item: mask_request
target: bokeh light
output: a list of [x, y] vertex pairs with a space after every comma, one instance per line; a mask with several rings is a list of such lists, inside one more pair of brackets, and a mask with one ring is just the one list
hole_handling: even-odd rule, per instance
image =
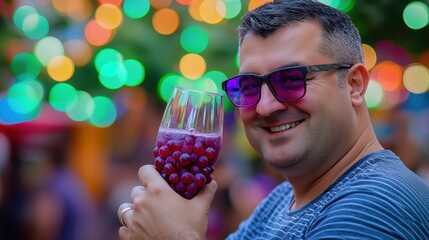
[[208, 35], [204, 29], [200, 27], [193, 25], [192, 25], [185, 28], [182, 33], [180, 39], [181, 46], [188, 52], [193, 53], [197, 53], [197, 54], [202, 52], [207, 48], [208, 42]]
[[167, 102], [171, 95], [172, 91], [177, 84], [178, 81], [184, 77], [174, 73], [169, 73], [160, 78], [162, 79], [158, 82], [157, 89], [158, 94], [164, 102]]
[[408, 66], [405, 70], [403, 79], [404, 85], [409, 92], [418, 94], [426, 92], [429, 90], [429, 70], [424, 66], [420, 64], [415, 64]]
[[225, 11], [224, 18], [227, 19], [232, 19], [238, 16], [240, 13], [242, 9], [242, 4], [241, 0], [230, 0], [228, 1], [223, 1], [223, 3], [225, 6]]
[[29, 39], [36, 40], [40, 39], [44, 37], [48, 34], [49, 30], [49, 24], [47, 19], [43, 16], [37, 13], [34, 13], [29, 15], [25, 18], [22, 26], [22, 30], [23, 32]]
[[109, 62], [103, 66], [99, 73], [99, 79], [100, 81], [103, 86], [109, 89], [118, 89], [122, 87], [126, 83], [127, 79], [127, 74], [126, 70], [121, 62], [115, 62], [111, 61], [113, 62]]
[[15, 25], [18, 29], [23, 30], [25, 20], [30, 16], [33, 15], [38, 15], [38, 13], [36, 9], [34, 7], [26, 5], [25, 5], [18, 7], [15, 11], [13, 17], [13, 21]]
[[123, 20], [123, 18], [122, 11], [116, 6], [112, 4], [103, 4], [97, 8], [95, 14], [95, 20], [103, 27], [107, 29], [115, 29], [120, 26]]
[[189, 15], [195, 20], [198, 21], [202, 22], [203, 20], [200, 11], [200, 6], [202, 2], [202, 0], [193, 0], [190, 4], [188, 8]]
[[75, 67], [73, 62], [69, 57], [65, 56], [58, 56], [51, 59], [47, 67], [47, 71], [49, 75], [53, 80], [61, 82], [69, 80], [73, 75], [75, 70]]
[[65, 41], [64, 44], [65, 54], [70, 57], [75, 65], [80, 67], [83, 66], [87, 65], [89, 63], [93, 56], [93, 50], [91, 46], [85, 41], [81, 39], [73, 39], [71, 40]]
[[95, 20], [91, 20], [86, 26], [84, 31], [86, 40], [91, 44], [95, 46], [101, 46], [106, 44], [110, 42], [113, 37], [114, 34], [112, 30], [104, 27]]
[[92, 16], [93, 6], [91, 2], [86, 0], [75, 0], [71, 1], [67, 0], [52, 0], [52, 5], [57, 12], [58, 13], [62, 15], [70, 17], [73, 20], [77, 22], [81, 22], [85, 21], [90, 18], [91, 14]]
[[76, 101], [73, 102], [75, 103], [68, 108], [67, 107], [66, 113], [69, 118], [75, 121], [80, 122], [88, 120], [93, 113], [95, 108], [95, 104], [90, 94], [84, 91], [77, 91], [77, 94]]
[[127, 74], [126, 75], [126, 79], [124, 85], [131, 87], [137, 86], [141, 84], [144, 80], [145, 76], [145, 69], [144, 67], [138, 60], [134, 59], [127, 59], [123, 61], [123, 67], [124, 67]]
[[417, 30], [423, 28], [428, 25], [429, 21], [429, 10], [428, 6], [424, 3], [419, 1], [413, 1], [415, 2], [410, 2], [405, 8], [403, 12], [403, 19], [405, 23], [409, 28]]
[[200, 5], [199, 7], [200, 15], [203, 21], [210, 24], [216, 24], [223, 20], [223, 16], [225, 15], [225, 6], [222, 1], [218, 0], [203, 0]]
[[196, 79], [202, 76], [206, 70], [206, 63], [204, 58], [197, 54], [185, 54], [181, 59], [179, 65], [180, 72], [187, 78], [192, 79]]
[[395, 91], [399, 89], [402, 85], [402, 81], [403, 71], [402, 67], [392, 61], [383, 61], [375, 66], [372, 70], [370, 74], [371, 79], [377, 81], [382, 87], [385, 91]]
[[248, 11], [254, 10], [256, 8], [268, 2], [272, 2], [274, 0], [250, 0], [249, 3], [248, 7]]
[[35, 55], [44, 66], [47, 66], [50, 60], [55, 57], [58, 56], [64, 55], [65, 50], [60, 40], [57, 38], [50, 36], [48, 36], [38, 41], [35, 46], [34, 51]]
[[138, 19], [143, 17], [146, 16], [150, 9], [150, 1], [148, 0], [124, 0], [123, 7], [124, 14], [128, 17], [134, 19]]
[[58, 83], [52, 87], [49, 93], [49, 97], [48, 100], [52, 107], [57, 110], [63, 112], [65, 112], [70, 109], [76, 104], [78, 95], [76, 89], [71, 85], [67, 83]]
[[152, 21], [153, 26], [156, 31], [161, 34], [165, 35], [169, 35], [175, 32], [177, 29], [179, 25], [180, 21], [178, 13], [174, 10], [169, 8], [164, 8], [156, 11], [153, 16]]
[[32, 112], [40, 106], [44, 93], [43, 88], [39, 82], [35, 80], [28, 80], [26, 81], [22, 81], [15, 83], [8, 89], [7, 94], [7, 100], [9, 105], [13, 111], [23, 114], [27, 114]]
[[376, 52], [374, 49], [374, 48], [367, 44], [362, 44], [362, 48], [364, 56], [364, 64], [367, 70], [368, 70], [372, 69], [375, 65], [377, 61], [377, 57]]
[[34, 79], [38, 77], [40, 73], [42, 68], [42, 64], [40, 62], [33, 54], [27, 53], [23, 52], [25, 53], [20, 53], [14, 56], [10, 64], [11, 69], [12, 73], [16, 76], [24, 75], [29, 78]]
[[355, 4], [355, 0], [320, 0], [318, 1], [327, 5], [335, 8], [340, 10], [344, 12], [348, 12], [353, 8]]
[[368, 107], [370, 109], [376, 108], [380, 104], [383, 99], [383, 96], [384, 94], [382, 86], [377, 82], [373, 80], [370, 80], [368, 84], [367, 90], [364, 97]]
[[123, 59], [123, 58], [122, 54], [115, 49], [111, 48], [106, 48], [102, 49], [96, 54], [95, 59], [95, 66], [98, 71], [102, 71], [101, 70], [107, 63], [114, 62], [122, 63]]
[[150, 1], [151, 6], [156, 9], [168, 8], [170, 5], [172, 1], [172, 0], [155, 0]]
[[117, 111], [115, 105], [112, 100], [106, 97], [102, 96], [97, 96], [93, 98], [94, 108], [94, 110], [92, 114], [89, 118], [89, 122], [95, 126], [100, 127], [107, 127], [112, 125], [116, 119], [117, 115]]

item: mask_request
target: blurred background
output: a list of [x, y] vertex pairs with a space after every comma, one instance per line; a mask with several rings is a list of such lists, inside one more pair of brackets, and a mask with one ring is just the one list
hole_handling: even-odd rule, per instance
[[[153, 162], [152, 151], [165, 104], [174, 85], [222, 93], [221, 82], [238, 71], [236, 29], [243, 14], [267, 0], [129, 0], [0, 0], [0, 239], [53, 239], [106, 240], [118, 238], [117, 207], [123, 202], [129, 201], [129, 191], [138, 183], [137, 172], [141, 165]], [[384, 146], [398, 154], [409, 167], [429, 183], [429, 1], [381, 0], [325, 0], [320, 1], [346, 12], [357, 26], [362, 36], [366, 67], [370, 70], [371, 78], [366, 98], [377, 134]], [[255, 206], [279, 182], [283, 180], [281, 175], [262, 162], [248, 144], [233, 106], [226, 99], [223, 149], [215, 173], [219, 188], [210, 213], [207, 239], [222, 239], [237, 227], [240, 221], [248, 216]]]

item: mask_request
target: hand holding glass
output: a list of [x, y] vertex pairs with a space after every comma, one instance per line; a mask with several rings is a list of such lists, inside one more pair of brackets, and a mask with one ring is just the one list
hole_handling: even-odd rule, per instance
[[221, 147], [223, 124], [223, 96], [219, 94], [199, 91], [176, 87], [173, 91], [164, 113], [158, 133], [156, 144], [153, 152], [155, 157], [154, 164], [157, 170], [161, 175], [174, 190], [183, 197], [189, 199], [193, 198], [200, 190], [205, 185], [211, 182], [214, 166], [218, 160]]

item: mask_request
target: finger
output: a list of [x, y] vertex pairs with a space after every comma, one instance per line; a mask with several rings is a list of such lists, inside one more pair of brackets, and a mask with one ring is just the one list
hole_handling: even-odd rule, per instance
[[134, 200], [138, 198], [139, 196], [143, 196], [145, 189], [145, 187], [141, 186], [135, 186], [131, 191], [131, 198], [134, 203]]
[[154, 165], [143, 165], [139, 170], [138, 175], [143, 187], [147, 187], [148, 183], [151, 182], [157, 181], [161, 181], [165, 182], [164, 180], [155, 168]]
[[128, 237], [129, 229], [127, 227], [123, 226], [121, 226], [118, 231], [119, 237], [121, 240], [125, 240], [129, 238]]
[[127, 226], [127, 220], [126, 222], [127, 217], [126, 216], [127, 214], [131, 214], [132, 209], [133, 205], [130, 203], [124, 203], [119, 206], [117, 214], [118, 214], [118, 218], [120, 223], [126, 226]]
[[205, 203], [206, 202], [210, 204], [212, 201], [214, 197], [218, 187], [217, 182], [214, 180], [212, 180], [209, 184], [205, 185], [197, 195], [195, 198], [198, 199], [205, 199]]

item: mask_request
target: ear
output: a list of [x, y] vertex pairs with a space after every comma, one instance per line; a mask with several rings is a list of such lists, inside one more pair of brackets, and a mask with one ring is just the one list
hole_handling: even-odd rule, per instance
[[347, 76], [347, 82], [349, 86], [350, 90], [350, 95], [353, 107], [358, 107], [365, 103], [364, 95], [365, 95], [369, 80], [369, 74], [364, 65], [362, 64], [354, 64], [349, 70]]

